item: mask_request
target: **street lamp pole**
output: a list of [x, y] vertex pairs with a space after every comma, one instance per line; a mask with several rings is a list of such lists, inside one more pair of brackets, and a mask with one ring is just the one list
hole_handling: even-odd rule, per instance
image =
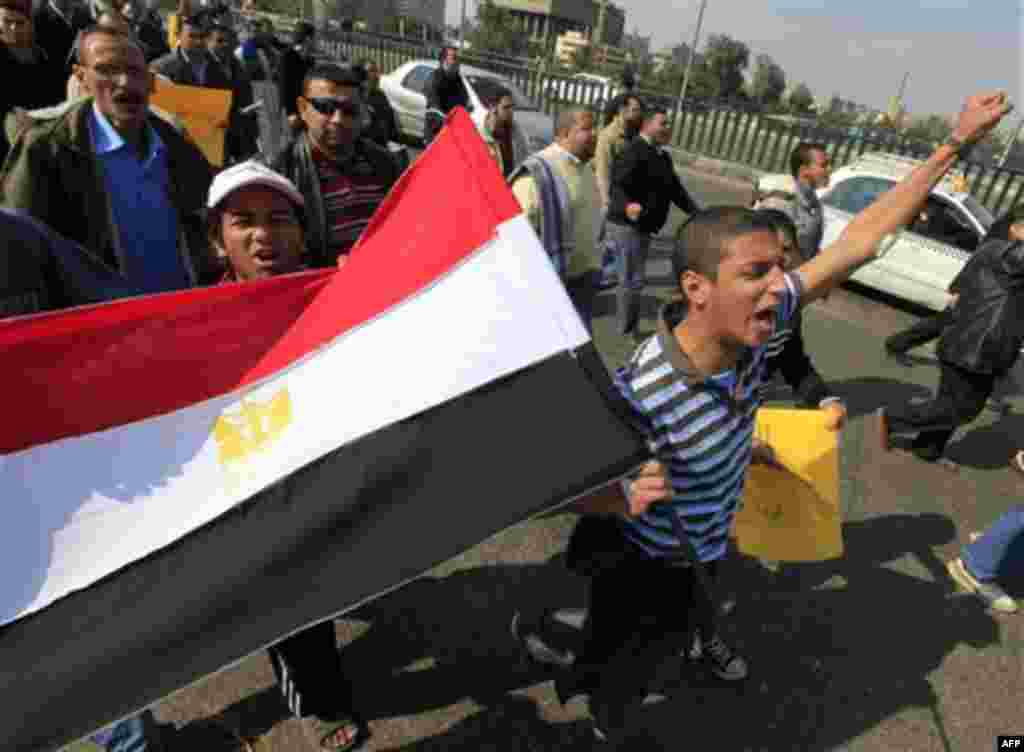
[[680, 116], [688, 85], [694, 60], [695, 58], [704, 16], [707, 4], [707, 0], [702, 0], [698, 15], [697, 22], [680, 92], [676, 105], [673, 119], [677, 128], [679, 127]]
[[462, 0], [461, 7], [461, 20], [459, 30], [459, 44], [460, 50], [464, 48], [464, 39], [466, 22], [467, 6], [467, 0]]

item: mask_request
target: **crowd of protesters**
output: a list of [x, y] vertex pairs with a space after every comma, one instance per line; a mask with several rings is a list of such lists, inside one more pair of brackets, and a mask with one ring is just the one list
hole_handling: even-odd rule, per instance
[[[913, 219], [930, 192], [966, 147], [989, 132], [1009, 110], [1002, 94], [973, 97], [965, 105], [953, 135], [917, 171], [857, 216], [834, 244], [822, 249], [823, 214], [814, 191], [828, 183], [829, 159], [823, 146], [803, 143], [792, 154], [793, 191], [762, 195], [757, 206], [703, 209], [689, 196], [666, 149], [670, 127], [665, 110], [646, 106], [631, 89], [617, 99], [604, 128], [585, 107], [560, 112], [553, 144], [532, 155], [516, 122], [512, 92], [495, 89], [472, 119], [555, 268], [584, 324], [591, 328], [605, 253], [618, 266], [617, 329], [636, 338], [637, 350], [614, 382], [657, 458], [632, 478], [592, 494], [569, 544], [571, 565], [589, 576], [588, 604], [579, 656], [549, 643], [546, 625], [556, 610], [517, 613], [513, 630], [531, 658], [556, 665], [559, 699], [588, 694], [595, 738], [605, 741], [621, 732], [655, 665], [672, 652], [700, 658], [724, 681], [747, 677], [747, 661], [721, 639], [704, 577], [715, 579], [750, 464], [776, 465], [772, 449], [752, 435], [766, 380], [779, 370], [805, 406], [829, 411], [838, 430], [847, 416], [806, 354], [798, 313], [872, 258], [880, 240]], [[300, 24], [286, 45], [250, 14], [234, 24], [222, 6], [195, 9], [183, 0], [170, 25], [136, 0], [88, 5], [52, 0], [34, 10], [27, 0], [0, 0], [0, 65], [16, 85], [4, 85], [0, 233], [10, 251], [0, 282], [0, 316], [24, 315], [120, 297], [247, 281], [312, 268], [340, 267], [404, 168], [389, 146], [399, 138], [396, 116], [379, 86], [380, 69], [371, 59], [349, 66], [316, 62], [312, 26]], [[960, 299], [943, 320], [943, 382], [933, 403], [889, 412], [891, 427], [921, 431], [930, 452], [939, 454], [955, 427], [973, 418], [1020, 348], [1019, 334], [1022, 224], [1008, 223], [1007, 236], [984, 244], [957, 282]], [[327, 621], [280, 642], [268, 651], [281, 691], [318, 749], [354, 750], [370, 736]], [[948, 564], [950, 576], [1000, 611], [1017, 608], [998, 582], [1022, 574], [1024, 516], [1015, 507]], [[154, 75], [179, 84], [232, 91], [223, 170], [215, 170], [176, 117], [150, 106]], [[651, 239], [663, 229], [672, 203], [689, 215], [673, 252], [672, 272], [679, 298], [659, 312], [653, 336], [638, 335], [638, 306]], [[447, 48], [427, 86], [426, 143], [442, 130], [446, 114], [469, 103], [455, 48]], [[147, 711], [98, 733], [93, 741], [109, 750], [175, 749], [173, 735]], [[262, 155], [253, 111], [253, 81], [277, 81], [289, 140], [277, 155]], [[83, 268], [101, 268], [115, 283], [100, 294], [75, 282]]]

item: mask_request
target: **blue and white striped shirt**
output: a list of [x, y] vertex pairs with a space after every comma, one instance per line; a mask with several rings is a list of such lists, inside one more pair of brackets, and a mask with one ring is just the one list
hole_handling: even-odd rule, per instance
[[[677, 514], [701, 560], [714, 561], [726, 553], [728, 535], [741, 498], [751, 454], [756, 411], [761, 402], [760, 389], [765, 373], [767, 345], [747, 352], [737, 365], [734, 392], [723, 389], [719, 377], [702, 377], [675, 339], [672, 329], [682, 319], [683, 309], [679, 304], [670, 304], [662, 313], [657, 333], [640, 346], [629, 363], [617, 373], [616, 384], [639, 416], [652, 451], [666, 464], [675, 495], [670, 504], [661, 505], [636, 518], [622, 518], [625, 536], [647, 554], [658, 559], [679, 557], [679, 545], [668, 514]], [[803, 283], [797, 275], [787, 273], [785, 291], [776, 316], [776, 330], [784, 329], [798, 308]]]

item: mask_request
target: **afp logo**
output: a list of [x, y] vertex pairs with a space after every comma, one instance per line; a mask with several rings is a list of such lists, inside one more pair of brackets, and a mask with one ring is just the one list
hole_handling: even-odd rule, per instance
[[1006, 750], [1015, 750], [1024, 751], [1024, 735], [1011, 735], [1009, 736], [999, 736], [997, 740], [997, 752], [1002, 752]]

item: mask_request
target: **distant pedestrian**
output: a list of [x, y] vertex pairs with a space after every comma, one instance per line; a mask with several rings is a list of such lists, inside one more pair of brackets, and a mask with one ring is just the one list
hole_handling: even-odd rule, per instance
[[467, 108], [469, 104], [469, 95], [462, 77], [457, 48], [448, 46], [442, 49], [438, 66], [427, 81], [425, 89], [426, 97], [426, 107], [424, 127], [424, 142], [429, 144], [440, 130], [448, 114], [457, 107]]
[[600, 212], [599, 196], [595, 177], [590, 163], [596, 144], [593, 113], [585, 108], [571, 108], [561, 112], [557, 121], [554, 143], [526, 159], [512, 174], [509, 179], [512, 189], [525, 215], [539, 237], [583, 322], [589, 331], [591, 327], [599, 273], [600, 257], [596, 242]]
[[665, 150], [671, 131], [667, 111], [653, 107], [644, 113], [639, 135], [625, 149], [612, 171], [606, 242], [613, 248], [619, 265], [619, 282], [617, 290], [617, 326], [619, 334], [635, 333], [639, 315], [636, 299], [645, 286], [646, 263], [652, 238], [665, 226], [672, 203], [689, 215], [695, 215], [700, 209], [684, 187], [677, 173], [671, 155]]
[[496, 161], [504, 177], [508, 177], [529, 155], [529, 143], [527, 137], [515, 120], [515, 101], [511, 92], [503, 86], [495, 86], [483, 99], [484, 108], [472, 114], [473, 121]]
[[367, 109], [370, 124], [364, 135], [386, 149], [390, 143], [397, 143], [401, 141], [401, 137], [398, 127], [396, 115], [386, 95], [380, 87], [380, 68], [376, 61], [367, 58], [363, 60], [359, 66], [365, 76], [364, 87], [364, 103]]

